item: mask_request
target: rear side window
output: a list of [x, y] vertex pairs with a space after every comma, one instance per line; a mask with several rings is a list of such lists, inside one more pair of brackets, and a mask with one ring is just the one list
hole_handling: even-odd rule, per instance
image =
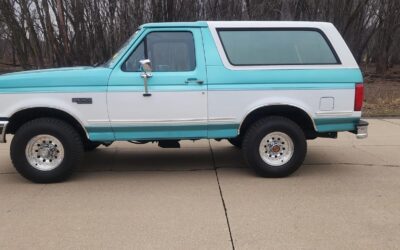
[[122, 70], [130, 72], [136, 72], [140, 71], [140, 65], [139, 61], [143, 59], [150, 59], [154, 72], [168, 72], [191, 71], [195, 70], [196, 64], [194, 41], [193, 36], [191, 32], [150, 32], [136, 48], [134, 51], [123, 65]]
[[240, 30], [232, 29], [217, 29], [218, 33], [228, 59], [232, 65], [239, 66], [262, 65], [316, 65], [339, 64], [340, 62], [330, 43], [321, 31], [313, 29], [252, 29]]

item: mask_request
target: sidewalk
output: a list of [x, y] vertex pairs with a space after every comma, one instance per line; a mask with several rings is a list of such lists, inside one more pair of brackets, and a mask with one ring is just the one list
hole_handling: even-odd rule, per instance
[[0, 146], [0, 249], [52, 249], [56, 248], [87, 249], [259, 249], [339, 249], [394, 249], [400, 245], [400, 119], [370, 119], [369, 139], [359, 141], [351, 133], [341, 133], [338, 140], [320, 139], [309, 141], [308, 155], [304, 165], [292, 177], [283, 179], [265, 179], [257, 177], [244, 165], [240, 151], [225, 142], [208, 141], [184, 142], [181, 149], [160, 149], [155, 144], [137, 145], [126, 143], [116, 143], [108, 148], [101, 148], [95, 152], [87, 154], [76, 175], [69, 182], [47, 185], [31, 184], [14, 172], [9, 157], [8, 144]]

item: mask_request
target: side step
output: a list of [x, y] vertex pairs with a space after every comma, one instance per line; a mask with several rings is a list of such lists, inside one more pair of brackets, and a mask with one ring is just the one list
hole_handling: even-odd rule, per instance
[[178, 140], [163, 140], [158, 142], [158, 146], [162, 148], [180, 148], [180, 144]]

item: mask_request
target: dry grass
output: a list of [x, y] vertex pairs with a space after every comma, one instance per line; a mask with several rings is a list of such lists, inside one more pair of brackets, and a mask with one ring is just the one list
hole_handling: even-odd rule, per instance
[[385, 84], [388, 86], [382, 86], [383, 84], [366, 83], [365, 101], [364, 106], [363, 112], [364, 110], [363, 116], [400, 116], [400, 83], [395, 84], [391, 85], [392, 84]]
[[385, 76], [378, 76], [368, 72], [368, 69], [365, 74], [365, 94], [363, 114], [365, 116], [373, 117], [380, 116], [400, 116], [400, 66], [393, 69]]

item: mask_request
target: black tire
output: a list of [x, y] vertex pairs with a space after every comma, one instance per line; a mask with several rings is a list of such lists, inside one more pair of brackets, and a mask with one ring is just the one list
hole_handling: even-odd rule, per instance
[[102, 143], [90, 141], [88, 139], [83, 145], [85, 153], [86, 152], [90, 152], [96, 150], [101, 144], [102, 146]]
[[[27, 179], [36, 183], [52, 183], [64, 181], [72, 174], [80, 159], [83, 153], [83, 147], [81, 138], [77, 132], [73, 127], [61, 120], [50, 118], [38, 118], [40, 119], [33, 120], [21, 126], [16, 133], [12, 141], [10, 153], [13, 164], [18, 172]], [[31, 139], [39, 135], [49, 135], [57, 139], [62, 145], [64, 152], [64, 157], [57, 167], [51, 170], [46, 171], [40, 170], [30, 164], [25, 152], [28, 144]]]
[[240, 148], [238, 149], [242, 148], [242, 141], [243, 143], [242, 137], [238, 136], [239, 137], [231, 138], [227, 139], [229, 143], [236, 147], [236, 148]]
[[[305, 158], [307, 150], [307, 142], [303, 130], [295, 123], [291, 120], [283, 117], [276, 116], [272, 116], [260, 120], [254, 123], [248, 130], [245, 135], [243, 143], [243, 149], [244, 157], [247, 163], [259, 176], [276, 178], [287, 177], [296, 171], [302, 164]], [[269, 164], [263, 160], [260, 154], [260, 145], [264, 137], [273, 132], [284, 133], [292, 140], [293, 149], [291, 158], [289, 158], [287, 162], [279, 166], [274, 166]]]

